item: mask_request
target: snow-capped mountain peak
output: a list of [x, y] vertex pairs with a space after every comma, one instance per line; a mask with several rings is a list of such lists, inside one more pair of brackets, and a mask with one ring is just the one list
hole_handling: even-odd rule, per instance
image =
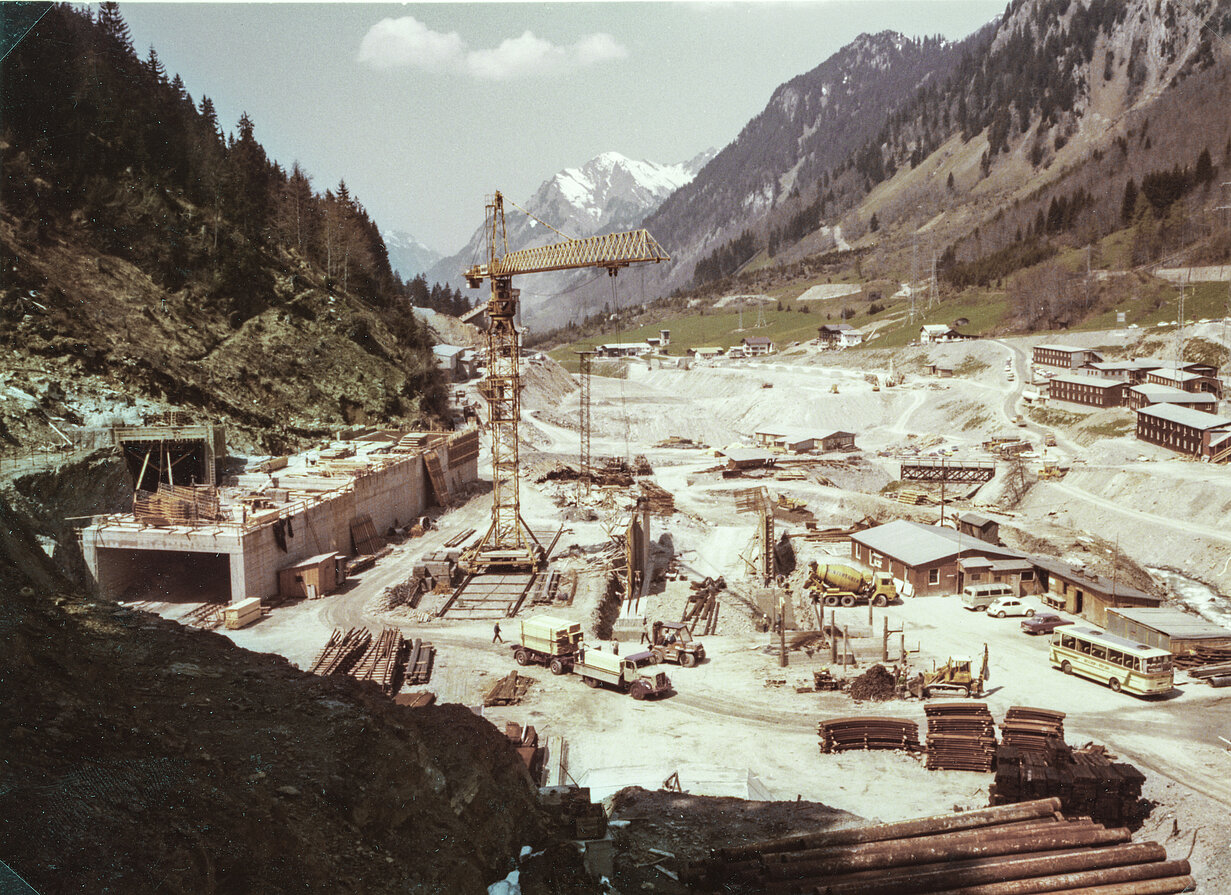
[[405, 280], [413, 279], [416, 275], [426, 272], [441, 259], [442, 255], [424, 244], [409, 232], [393, 229], [380, 231], [385, 243], [391, 267]]

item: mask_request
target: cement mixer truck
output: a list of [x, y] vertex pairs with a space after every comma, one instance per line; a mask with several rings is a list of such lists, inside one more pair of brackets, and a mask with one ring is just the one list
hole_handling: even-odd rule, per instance
[[874, 606], [884, 606], [897, 599], [897, 591], [892, 576], [887, 572], [861, 571], [847, 565], [835, 564], [818, 565], [815, 560], [809, 563], [810, 573], [804, 585], [805, 591], [811, 596], [814, 602], [833, 607], [838, 606], [850, 607], [870, 603]]

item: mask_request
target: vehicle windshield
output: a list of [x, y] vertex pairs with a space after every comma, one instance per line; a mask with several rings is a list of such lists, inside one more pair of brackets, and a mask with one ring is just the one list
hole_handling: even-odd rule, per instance
[[1172, 661], [1171, 656], [1159, 656], [1140, 659], [1139, 663], [1144, 665], [1144, 673], [1164, 673], [1172, 670]]
[[631, 658], [627, 661], [631, 666], [638, 669], [648, 667], [656, 664], [653, 655], [641, 657]]

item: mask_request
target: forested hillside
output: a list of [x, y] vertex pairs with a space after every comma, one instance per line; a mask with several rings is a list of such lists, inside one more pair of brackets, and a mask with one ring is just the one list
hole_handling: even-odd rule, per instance
[[[245, 113], [228, 133], [206, 95], [195, 101], [178, 75], [169, 76], [153, 48], [140, 59], [116, 4], [104, 4], [97, 11], [60, 5], [48, 9], [5, 60], [0, 88], [3, 152], [0, 246], [6, 275], [0, 283], [0, 339], [16, 352], [8, 382], [38, 395], [37, 380], [50, 369], [68, 363], [75, 376], [59, 376], [65, 395], [44, 400], [43, 413], [73, 423], [97, 421], [111, 395], [119, 413], [130, 399], [197, 410], [233, 422], [251, 441], [271, 447], [353, 421], [430, 421], [445, 409], [428, 331], [406, 307], [412, 297], [447, 311], [459, 302], [452, 290], [403, 283], [393, 272], [378, 228], [345, 183], [317, 192], [307, 171], [270, 160], [256, 136], [257, 125]], [[37, 424], [0, 416], [0, 438], [17, 441], [44, 435]], [[39, 10], [34, 4], [8, 8], [9, 25], [23, 13], [33, 19]]]

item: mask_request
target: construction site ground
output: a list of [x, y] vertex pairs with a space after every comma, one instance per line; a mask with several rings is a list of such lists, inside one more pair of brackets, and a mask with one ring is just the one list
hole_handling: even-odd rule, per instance
[[[936, 506], [904, 506], [882, 489], [896, 478], [897, 453], [986, 457], [976, 447], [993, 434], [1020, 434], [1035, 442], [1034, 468], [1043, 460], [1043, 433], [1057, 435], [1047, 456], [1071, 468], [1064, 479], [1034, 482], [1014, 507], [1005, 507], [1003, 475], [954, 505], [1000, 520], [1003, 537], [1050, 543], [1068, 557], [1087, 555], [1097, 539], [1117, 541], [1120, 554], [1140, 565], [1168, 569], [1224, 592], [1229, 588], [1227, 515], [1231, 497], [1228, 470], [1191, 462], [1126, 435], [1094, 438], [1080, 423], [1013, 425], [1028, 370], [1026, 342], [989, 340], [898, 352], [893, 360], [907, 382], [874, 392], [864, 374], [888, 372], [887, 352], [818, 352], [804, 345], [762, 361], [681, 369], [634, 362], [624, 378], [593, 378], [593, 451], [595, 458], [646, 456], [654, 469], [651, 480], [674, 495], [676, 513], [651, 518], [652, 560], [673, 574], [648, 586], [635, 611], [648, 618], [679, 619], [692, 583], [708, 577], [727, 579], [716, 635], [703, 637], [707, 658], [695, 669], [666, 665], [675, 692], [660, 701], [642, 702], [534, 667], [519, 669], [535, 680], [519, 705], [483, 710], [497, 726], [513, 720], [566, 740], [568, 774], [602, 799], [632, 785], [655, 791], [673, 774], [692, 796], [811, 802], [870, 819], [897, 820], [987, 804], [991, 774], [926, 770], [921, 757], [895, 752], [819, 754], [817, 721], [851, 715], [901, 716], [925, 724], [923, 704], [915, 699], [856, 704], [844, 693], [801, 692], [830, 661], [828, 648], [791, 650], [782, 668], [777, 638], [762, 629], [752, 608], [755, 517], [737, 513], [732, 491], [758, 486], [804, 502], [821, 528], [902, 517], [935, 522]], [[881, 609], [838, 609], [837, 623], [849, 627], [858, 665], [831, 669], [837, 677], [858, 675], [881, 658], [883, 624], [901, 630], [913, 669], [988, 647], [992, 666], [986, 702], [998, 722], [1013, 704], [1063, 710], [1069, 743], [1099, 742], [1146, 773], [1145, 795], [1157, 804], [1142, 832], [1166, 844], [1173, 857], [1191, 856], [1203, 891], [1217, 892], [1231, 876], [1231, 757], [1218, 737], [1231, 737], [1231, 694], [1177, 674], [1177, 689], [1166, 699], [1148, 702], [1054, 670], [1047, 663], [1046, 638], [1026, 636], [1015, 618], [997, 619], [964, 610], [954, 597], [918, 597]], [[398, 545], [337, 595], [278, 607], [253, 627], [225, 633], [244, 648], [281, 654], [306, 668], [334, 628], [399, 626], [405, 635], [432, 641], [439, 653], [429, 686], [440, 701], [480, 706], [484, 691], [515, 667], [509, 647], [517, 619], [501, 622], [505, 644], [492, 643], [492, 622], [431, 618], [445, 595], [426, 594], [418, 610], [381, 608], [384, 590], [409, 578], [413, 564], [465, 529], [486, 530], [491, 497], [480, 490], [437, 517], [437, 528]], [[522, 514], [535, 531], [566, 526], [555, 551], [557, 567], [578, 574], [572, 603], [547, 610], [580, 621], [592, 639], [611, 616], [607, 576], [632, 498], [628, 489], [596, 489], [584, 497], [574, 481], [534, 481], [559, 462], [575, 462], [578, 448], [578, 392], [570, 376], [549, 361], [526, 365], [523, 403]], [[857, 434], [857, 454], [818, 456], [801, 479], [725, 478], [712, 470], [722, 462], [706, 449], [659, 446], [672, 436], [714, 447], [750, 443], [754, 430], [775, 424], [795, 429], [842, 429]], [[743, 836], [782, 834], [792, 810], [750, 806], [750, 813], [764, 812], [763, 832], [721, 828], [731, 805], [665, 795], [671, 816], [650, 822], [644, 801], [616, 837], [626, 851], [646, 848], [671, 823], [682, 854]], [[617, 885], [672, 890], [670, 878], [628, 859]], [[165, 616], [182, 617], [198, 606], [183, 595], [145, 593], [132, 597]], [[795, 538], [799, 561], [850, 561], [845, 541], [830, 549]], [[925, 362], [949, 362], [970, 372], [940, 381], [920, 373]], [[793, 592], [798, 628], [816, 628], [810, 605]], [[1225, 597], [1195, 607], [1215, 620], [1231, 617]], [[1130, 333], [1089, 334], [1091, 344], [1106, 345]], [[779, 521], [779, 530], [802, 531], [804, 525]], [[899, 635], [892, 636], [889, 657], [898, 659]]]

